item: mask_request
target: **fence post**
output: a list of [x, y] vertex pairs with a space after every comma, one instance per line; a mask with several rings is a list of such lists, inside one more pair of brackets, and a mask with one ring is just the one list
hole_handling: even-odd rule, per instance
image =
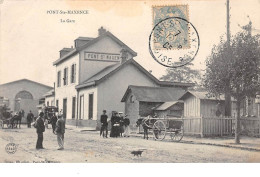
[[223, 134], [223, 127], [224, 123], [223, 125], [223, 120], [226, 121], [222, 118], [224, 117], [222, 115], [220, 118], [220, 133], [222, 138]]
[[204, 124], [203, 120], [203, 116], [201, 116], [200, 118], [200, 122], [201, 126], [200, 124], [201, 131], [200, 136], [201, 134], [201, 138], [205, 137], [204, 136], [203, 128], [204, 128], [203, 122]]

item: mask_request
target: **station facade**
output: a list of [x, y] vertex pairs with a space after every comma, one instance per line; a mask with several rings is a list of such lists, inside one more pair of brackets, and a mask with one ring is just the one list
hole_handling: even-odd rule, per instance
[[57, 80], [55, 86], [55, 105], [62, 109], [63, 114], [66, 119], [66, 123], [68, 124], [87, 127], [95, 129], [100, 126], [99, 123], [99, 119], [102, 113], [102, 110], [107, 110], [108, 117], [111, 117], [112, 111], [125, 112], [125, 104], [121, 100], [129, 85], [156, 87], [181, 87], [184, 89], [192, 85], [188, 84], [168, 82], [160, 81], [156, 78], [133, 59], [133, 57], [137, 56], [137, 53], [130, 48], [111, 33], [103, 28], [101, 27], [98, 31], [98, 37], [94, 38], [86, 37], [80, 37], [75, 40], [75, 44], [73, 48], [63, 48], [60, 52], [60, 58], [53, 63], [56, 68]]

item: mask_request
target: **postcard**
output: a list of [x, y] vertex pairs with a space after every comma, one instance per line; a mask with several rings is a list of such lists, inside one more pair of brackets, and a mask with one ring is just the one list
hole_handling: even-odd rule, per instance
[[60, 1], [0, 0], [0, 163], [166, 163], [239, 163], [260, 162], [260, 66], [260, 11], [260, 0], [228, 0], [208, 1], [195, 0], [181, 1], [153, 1], [134, 0], [120, 1], [90, 0], [74, 1], [66, 0]]

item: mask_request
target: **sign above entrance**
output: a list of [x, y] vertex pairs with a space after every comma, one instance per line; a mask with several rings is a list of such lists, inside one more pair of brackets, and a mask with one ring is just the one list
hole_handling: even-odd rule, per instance
[[103, 53], [91, 52], [85, 52], [84, 57], [85, 60], [92, 60], [107, 61], [119, 62], [120, 60], [120, 54]]

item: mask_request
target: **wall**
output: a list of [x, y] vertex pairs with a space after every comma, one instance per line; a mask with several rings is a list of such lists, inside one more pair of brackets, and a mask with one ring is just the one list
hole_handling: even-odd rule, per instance
[[201, 116], [200, 111], [200, 99], [196, 98], [196, 97], [192, 95], [190, 96], [184, 100], [184, 117], [199, 117]]
[[49, 101], [49, 106], [57, 106], [55, 104], [57, 103], [54, 103], [54, 96], [47, 96], [49, 97], [45, 97], [45, 105], [48, 106], [47, 102], [48, 103]]
[[144, 74], [136, 68], [133, 64], [128, 64], [130, 65], [127, 65], [109, 78], [98, 85], [98, 117], [99, 119], [102, 113], [102, 110], [107, 110], [107, 113], [110, 118], [111, 116], [111, 112], [113, 111], [124, 112], [125, 110], [125, 103], [121, 102], [121, 100], [127, 89], [129, 85], [146, 86], [152, 86], [157, 87], [157, 85]]
[[[81, 84], [83, 82], [95, 74], [99, 71], [106, 67], [110, 65], [117, 64], [120, 62], [103, 61], [99, 61], [85, 60], [84, 57], [84, 53], [87, 52], [106, 53], [116, 54], [120, 54], [122, 47], [109, 37], [106, 37], [101, 40], [90, 46], [80, 52], [80, 72], [81, 74], [79, 80]], [[128, 59], [131, 58], [132, 58], [132, 56], [129, 52], [128, 54]]]
[[[125, 114], [129, 115], [127, 117], [129, 118], [131, 126], [132, 125], [134, 125], [137, 120], [140, 116], [139, 115], [139, 101], [137, 100], [136, 99], [134, 95], [130, 94], [129, 95], [127, 99], [126, 98], [125, 107]], [[130, 102], [130, 97], [133, 96], [133, 102]]]
[[[77, 102], [77, 92], [75, 88], [76, 85], [78, 85], [79, 77], [79, 54], [78, 54], [61, 63], [56, 66], [56, 78], [55, 83], [56, 81], [55, 88], [55, 107], [56, 105], [56, 100], [59, 100], [59, 106], [58, 104], [59, 110], [62, 109], [63, 109], [63, 99], [66, 98], [67, 98], [67, 119], [72, 119], [72, 98], [75, 97]], [[75, 83], [71, 83], [71, 78], [70, 80], [71, 74], [71, 68], [72, 64], [76, 64], [76, 81]], [[68, 85], [63, 86], [63, 82], [64, 68], [66, 67], [68, 67]], [[61, 71], [61, 86], [59, 87], [57, 87], [57, 75], [58, 71]]]
[[201, 115], [205, 117], [216, 117], [216, 113], [217, 109], [218, 109], [217, 104], [220, 103], [220, 110], [223, 116], [225, 114], [225, 110], [224, 106], [225, 102], [224, 101], [212, 100], [201, 100]]
[[[97, 120], [97, 106], [98, 102], [97, 104], [98, 98], [97, 100], [98, 91], [96, 87], [93, 87], [89, 88], [81, 89], [79, 92], [79, 99], [81, 95], [84, 95], [84, 115], [83, 119], [87, 119], [87, 120], [89, 119], [88, 114], [89, 116], [89, 94], [93, 94], [93, 119], [91, 120]], [[80, 107], [80, 102], [78, 103], [79, 105], [78, 107], [79, 109]], [[79, 112], [80, 110], [78, 109], [78, 111]]]
[[162, 104], [162, 101], [161, 103], [157, 102], [139, 102], [139, 115], [142, 117], [147, 117], [148, 115], [152, 116], [153, 114], [153, 112], [152, 108], [154, 108]]
[[52, 89], [51, 87], [40, 84], [26, 80], [18, 80], [20, 81], [16, 81], [9, 83], [0, 85], [0, 95], [5, 97], [9, 99], [9, 106], [12, 112], [15, 108], [15, 96], [21, 91], [26, 91], [32, 94], [33, 98], [33, 100], [21, 100], [20, 105], [20, 109], [24, 109], [25, 111], [25, 115], [29, 114], [28, 113], [27, 110], [32, 110], [32, 111], [34, 115], [38, 115], [38, 112], [36, 106], [38, 105], [39, 101], [40, 98], [47, 92]]
[[175, 105], [173, 105], [166, 110], [154, 111], [158, 116], [159, 117], [182, 117], [183, 115], [183, 105], [177, 104]]

